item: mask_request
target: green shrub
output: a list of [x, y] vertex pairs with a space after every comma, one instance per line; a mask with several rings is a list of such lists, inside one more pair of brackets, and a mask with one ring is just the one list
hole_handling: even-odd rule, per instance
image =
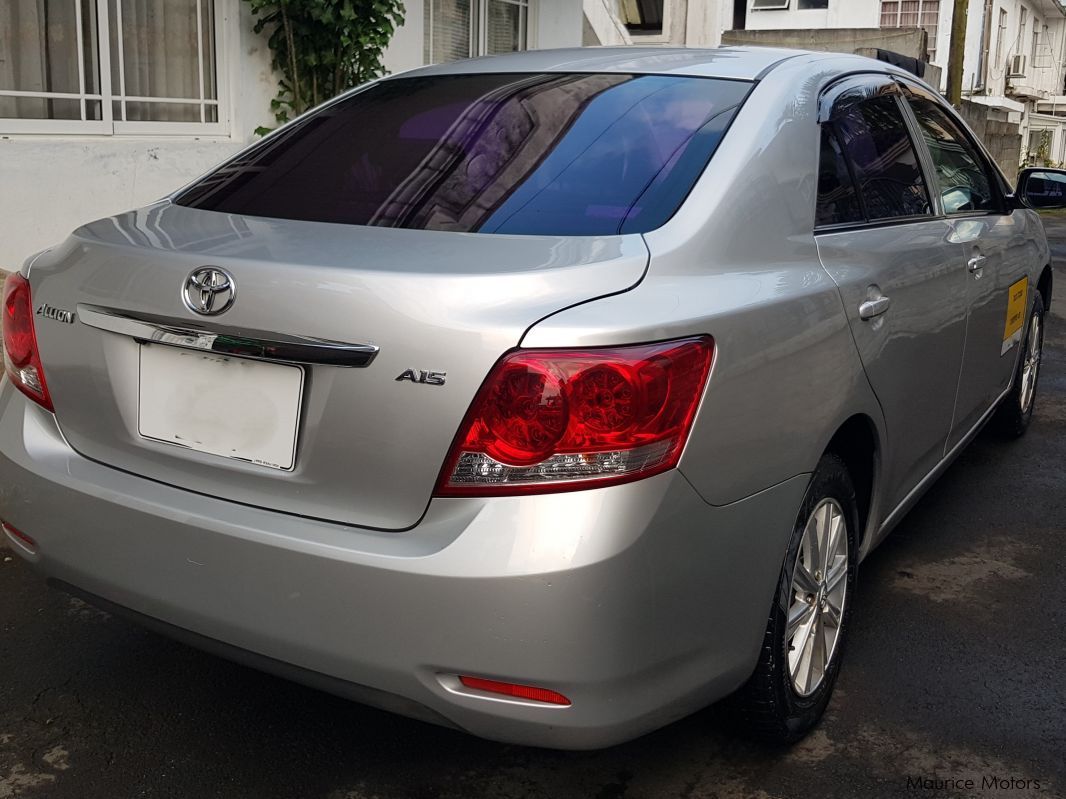
[[[404, 23], [403, 0], [246, 0], [257, 17], [254, 29], [256, 33], [267, 31], [274, 69], [281, 74], [278, 95], [270, 103], [277, 123], [282, 124], [324, 101], [352, 87], [385, 74], [382, 55], [397, 27]], [[271, 129], [260, 127], [255, 132], [263, 135]]]

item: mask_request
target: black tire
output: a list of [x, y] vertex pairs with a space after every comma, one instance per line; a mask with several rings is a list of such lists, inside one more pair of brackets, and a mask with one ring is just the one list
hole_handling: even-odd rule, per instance
[[[1023, 436], [1031, 422], [1036, 396], [1044, 336], [1045, 311], [1041, 293], [1037, 292], [1031, 312], [1026, 321], [1025, 332], [1011, 391], [1002, 401], [993, 418], [993, 426], [996, 431], [1007, 438], [1017, 438]], [[1030, 362], [1034, 318], [1038, 321], [1037, 330], [1035, 372], [1032, 378], [1032, 386], [1027, 403], [1023, 401], [1025, 394], [1024, 375], [1027, 363]]]
[[[828, 703], [838, 674], [853, 604], [856, 567], [858, 516], [854, 487], [844, 462], [835, 454], [827, 453], [820, 460], [801, 506], [781, 571], [775, 598], [770, 612], [761, 652], [754, 673], [732, 699], [734, 716], [740, 727], [751, 736], [773, 743], [792, 743], [799, 740], [818, 723]], [[787, 614], [794, 597], [792, 581], [806, 526], [813, 513], [827, 499], [836, 500], [845, 521], [848, 547], [846, 585], [839, 632], [820, 683], [805, 697], [794, 687], [789, 666], [789, 643], [786, 639]]]

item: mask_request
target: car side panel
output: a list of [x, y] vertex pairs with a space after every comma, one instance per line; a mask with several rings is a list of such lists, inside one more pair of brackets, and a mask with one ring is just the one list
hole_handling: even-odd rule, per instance
[[[966, 332], [967, 306], [967, 278], [963, 246], [952, 239], [953, 227], [945, 220], [931, 219], [927, 221], [820, 235], [817, 240], [822, 263], [837, 283], [867, 375], [883, 409], [889, 436], [882, 492], [889, 503], [899, 502], [941, 460], [950, 427]], [[859, 306], [874, 295], [889, 297], [891, 304], [881, 316], [866, 320], [860, 319]]]
[[962, 440], [988, 409], [1008, 387], [1016, 366], [1024, 328], [1013, 338], [1007, 335], [1008, 298], [1012, 287], [1020, 291], [1019, 281], [1028, 278], [1023, 308], [1027, 311], [1031, 306], [1041, 268], [1046, 262], [1046, 241], [1039, 220], [1033, 211], [1016, 210], [1012, 213], [953, 221], [957, 237], [966, 239], [967, 259], [980, 256], [985, 258], [980, 269], [967, 275], [969, 308], [965, 352], [959, 383], [954, 422], [948, 442], [948, 449]]

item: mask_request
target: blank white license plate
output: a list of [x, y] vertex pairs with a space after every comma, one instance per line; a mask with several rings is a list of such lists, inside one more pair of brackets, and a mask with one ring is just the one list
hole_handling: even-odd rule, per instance
[[302, 368], [161, 345], [141, 345], [138, 427], [141, 436], [202, 452], [282, 470], [292, 470], [294, 463], [304, 375]]

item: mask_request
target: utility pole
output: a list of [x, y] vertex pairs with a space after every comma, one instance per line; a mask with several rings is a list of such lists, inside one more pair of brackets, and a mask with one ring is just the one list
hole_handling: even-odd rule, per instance
[[968, 8], [968, 0], [954, 0], [948, 64], [947, 87], [948, 101], [957, 108], [961, 107], [963, 70], [965, 50]]

